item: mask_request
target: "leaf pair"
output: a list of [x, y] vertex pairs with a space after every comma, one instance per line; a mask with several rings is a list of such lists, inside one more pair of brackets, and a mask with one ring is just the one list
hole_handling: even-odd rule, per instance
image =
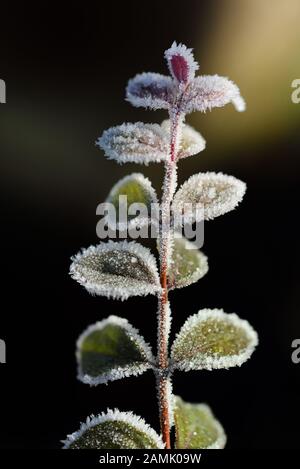
[[[119, 163], [124, 163], [131, 162], [148, 165], [153, 162], [167, 162], [169, 158], [170, 144], [170, 121], [166, 120], [161, 125], [138, 122], [136, 123], [125, 123], [121, 125], [113, 127], [103, 132], [103, 135], [97, 140], [96, 144], [104, 150], [106, 156], [110, 159], [116, 160]], [[205, 141], [201, 135], [191, 127], [187, 125], [183, 125], [180, 145], [178, 150], [177, 159], [185, 158], [196, 154], [205, 149]]]
[[[174, 219], [174, 224], [177, 229], [183, 225], [213, 219], [234, 209], [243, 199], [246, 189], [246, 184], [234, 177], [220, 173], [207, 172], [191, 176], [176, 192], [172, 205], [172, 211]], [[139, 173], [134, 173], [120, 180], [112, 189], [106, 201], [111, 204], [114, 209], [112, 216], [109, 210], [106, 216], [106, 223], [112, 228], [121, 230], [135, 226], [141, 227], [152, 223], [157, 226], [159, 222], [159, 207], [156, 193], [149, 180]], [[120, 211], [123, 217], [121, 220]]]
[[[169, 373], [177, 369], [182, 371], [225, 368], [242, 365], [251, 355], [257, 344], [257, 335], [248, 322], [239, 318], [234, 314], [227, 314], [220, 310], [214, 310], [204, 309], [188, 319], [181, 329], [172, 346]], [[151, 348], [144, 340], [137, 330], [130, 325], [127, 320], [114, 316], [110, 317], [91, 326], [82, 334], [77, 343], [78, 378], [85, 383], [95, 385], [143, 373], [147, 370], [156, 368], [156, 361], [152, 353]]]
[[[85, 423], [82, 423], [80, 429], [68, 436], [64, 442], [64, 449], [163, 449], [164, 445], [161, 438], [144, 420], [129, 412], [121, 412], [117, 410], [110, 410], [97, 416], [88, 417]], [[185, 403], [179, 396], [174, 396], [175, 424], [176, 439], [175, 444], [175, 449], [221, 449], [225, 446], [226, 438], [224, 431], [220, 423], [216, 419], [207, 405], [203, 404], [191, 404]]]
[[[102, 243], [96, 246], [91, 246], [75, 256], [71, 265], [70, 272], [71, 276], [87, 289], [90, 293], [124, 300], [131, 296], [137, 296], [151, 294], [158, 294], [161, 290], [156, 261], [150, 250], [134, 242], [110, 242]], [[169, 268], [169, 289], [179, 288], [189, 285], [204, 276], [208, 269], [206, 256], [195, 248], [194, 244], [182, 238], [175, 238], [171, 262]]]
[[236, 84], [227, 78], [216, 75], [209, 76], [205, 75], [195, 77], [195, 72], [199, 67], [192, 54], [192, 50], [181, 44], [178, 45], [174, 42], [170, 49], [165, 52], [165, 56], [171, 76], [166, 76], [155, 73], [145, 73], [139, 74], [129, 81], [126, 93], [127, 99], [133, 106], [154, 109], [165, 109], [170, 111], [175, 108], [179, 113], [186, 114], [196, 111], [204, 112], [215, 107], [222, 107], [229, 103], [233, 104], [237, 111], [245, 111], [245, 103]]

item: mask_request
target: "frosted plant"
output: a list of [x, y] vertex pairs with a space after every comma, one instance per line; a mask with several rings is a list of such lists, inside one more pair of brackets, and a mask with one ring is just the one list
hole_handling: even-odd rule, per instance
[[[207, 257], [188, 240], [174, 231], [175, 220], [181, 223], [190, 223], [212, 219], [234, 209], [242, 201], [246, 188], [245, 183], [222, 173], [200, 173], [192, 176], [177, 190], [177, 162], [205, 149], [205, 140], [197, 131], [185, 124], [185, 115], [193, 111], [205, 111], [231, 102], [239, 112], [246, 108], [237, 86], [227, 78], [216, 76], [194, 76], [199, 67], [193, 57], [192, 50], [175, 43], [164, 53], [171, 76], [165, 76], [155, 73], [142, 73], [129, 81], [126, 95], [129, 102], [135, 106], [167, 110], [170, 118], [161, 124], [127, 123], [112, 128], [104, 132], [97, 142], [108, 158], [121, 163], [129, 162], [142, 163], [163, 162], [165, 167], [162, 196], [160, 201], [158, 218], [159, 234], [157, 244], [159, 255], [159, 270], [155, 258], [150, 250], [135, 242], [103, 242], [82, 251], [72, 259], [71, 276], [93, 294], [124, 300], [133, 295], [156, 295], [158, 299], [157, 353], [155, 354], [136, 329], [124, 319], [111, 316], [87, 328], [77, 341], [78, 378], [85, 383], [94, 385], [138, 375], [151, 368], [156, 376], [161, 437], [141, 419], [130, 412], [112, 411], [88, 418], [78, 431], [70, 435], [64, 443], [64, 448], [159, 448], [212, 449], [223, 448], [226, 442], [225, 432], [207, 405], [186, 403], [172, 392], [172, 376], [175, 371], [225, 369], [242, 364], [250, 357], [258, 342], [257, 335], [247, 321], [218, 309], [204, 309], [189, 317], [177, 335], [173, 345], [169, 348], [169, 338], [171, 323], [171, 309], [169, 301], [169, 291], [187, 286], [200, 280], [208, 271]], [[118, 203], [125, 195], [130, 203], [142, 203], [149, 207], [158, 202], [156, 193], [149, 180], [138, 172], [125, 177], [113, 187], [107, 199], [118, 210]], [[153, 220], [147, 217], [138, 220], [132, 215], [128, 223], [152, 224]], [[171, 438], [171, 427], [175, 426], [175, 439]], [[199, 212], [195, 207], [200, 204], [203, 209]], [[114, 224], [108, 216], [105, 223]], [[121, 225], [115, 224], [114, 228], [121, 229]]]

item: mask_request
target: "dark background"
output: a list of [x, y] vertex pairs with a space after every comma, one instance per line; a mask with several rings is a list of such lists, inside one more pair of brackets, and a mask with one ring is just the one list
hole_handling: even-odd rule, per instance
[[203, 115], [193, 115], [188, 119], [207, 139], [207, 148], [204, 153], [181, 163], [179, 177], [181, 183], [191, 174], [205, 170], [219, 170], [247, 181], [248, 189], [244, 202], [238, 210], [205, 225], [205, 252], [209, 257], [210, 271], [199, 283], [171, 294], [174, 316], [172, 334], [178, 330], [188, 316], [205, 307], [221, 307], [249, 320], [259, 334], [261, 344], [251, 359], [240, 368], [225, 371], [177, 373], [174, 378], [174, 391], [190, 402], [208, 402], [228, 433], [228, 448], [296, 448], [300, 441], [299, 404], [300, 367], [291, 362], [291, 341], [300, 337], [298, 216], [299, 212], [299, 105], [291, 103], [291, 80], [300, 77], [299, 48], [299, 2], [215, 0], [207, 2], [91, 2], [15, 4], [1, 8], [0, 51], [0, 76], [7, 84], [7, 104], [0, 104], [1, 199], [3, 203], [1, 215], [3, 285], [1, 299], [0, 337], [7, 343], [7, 365], [0, 365], [0, 447], [5, 448], [60, 448], [60, 439], [77, 428], [87, 415], [113, 407], [133, 411], [158, 429], [154, 376], [149, 372], [140, 377], [91, 388], [77, 381], [74, 347], [78, 335], [90, 324], [111, 314], [127, 318], [154, 346], [156, 334], [156, 299], [151, 297], [130, 299], [124, 303], [91, 296], [68, 276], [70, 257], [80, 249], [97, 243], [95, 206], [104, 200], [112, 184], [131, 171], [143, 171], [159, 190], [163, 171], [159, 165], [144, 167], [117, 164], [106, 160], [94, 143], [104, 129], [128, 120], [162, 121], [166, 114], [132, 108], [123, 99], [127, 79], [142, 71], [167, 72], [162, 53], [175, 39], [194, 48], [203, 73], [220, 73], [236, 81], [248, 103], [248, 112], [237, 114], [231, 106]]

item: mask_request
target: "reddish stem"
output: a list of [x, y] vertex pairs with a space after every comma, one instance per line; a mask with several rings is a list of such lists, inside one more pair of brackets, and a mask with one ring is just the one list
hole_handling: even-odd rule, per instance
[[169, 391], [169, 378], [167, 374], [169, 363], [168, 349], [169, 327], [169, 314], [170, 314], [168, 302], [168, 265], [171, 254], [170, 211], [171, 204], [176, 184], [176, 160], [178, 132], [178, 128], [180, 121], [180, 116], [176, 113], [171, 122], [170, 157], [170, 161], [166, 164], [166, 168], [163, 193], [162, 198], [161, 212], [162, 230], [160, 242], [160, 277], [162, 292], [159, 299], [158, 334], [158, 363], [159, 371], [157, 380], [161, 431], [163, 440], [166, 449], [171, 449], [170, 436]]

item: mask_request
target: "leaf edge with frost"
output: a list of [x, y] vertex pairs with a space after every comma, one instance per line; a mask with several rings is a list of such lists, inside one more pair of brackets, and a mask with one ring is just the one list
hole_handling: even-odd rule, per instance
[[[157, 295], [161, 290], [161, 288], [157, 266], [155, 258], [149, 249], [134, 241], [127, 242], [129, 241], [115, 242], [110, 240], [106, 243], [100, 243], [95, 246], [93, 245], [81, 251], [71, 258], [72, 262], [70, 268], [70, 273], [71, 277], [84, 287], [90, 294], [104, 296], [108, 298], [124, 300], [132, 296], [145, 296], [149, 294]], [[136, 285], [134, 291], [130, 290], [130, 293], [128, 289], [129, 288], [115, 287], [110, 284], [109, 286], [97, 285], [94, 283], [86, 281], [83, 275], [76, 271], [76, 266], [81, 259], [97, 252], [108, 252], [113, 250], [114, 247], [116, 251], [125, 251], [133, 254], [142, 259], [155, 279], [156, 283], [149, 283], [136, 281]], [[140, 289], [139, 293], [135, 293], [138, 284]], [[113, 276], [116, 274], [103, 274]]]
[[[101, 384], [105, 384], [110, 381], [113, 381], [127, 377], [133, 376], [137, 376], [152, 368], [155, 361], [150, 345], [145, 342], [144, 338], [140, 335], [139, 331], [130, 324], [127, 319], [113, 315], [112, 315], [87, 327], [77, 340], [76, 344], [77, 374], [78, 380], [91, 386], [95, 386]], [[143, 362], [139, 365], [135, 365], [135, 369], [130, 370], [129, 367], [120, 367], [116, 368], [109, 372], [104, 373], [98, 377], [93, 377], [82, 371], [81, 360], [81, 347], [85, 339], [93, 332], [103, 330], [106, 326], [111, 324], [123, 328], [127, 333], [129, 340], [135, 341], [138, 349], [143, 351], [145, 355], [145, 362]]]

